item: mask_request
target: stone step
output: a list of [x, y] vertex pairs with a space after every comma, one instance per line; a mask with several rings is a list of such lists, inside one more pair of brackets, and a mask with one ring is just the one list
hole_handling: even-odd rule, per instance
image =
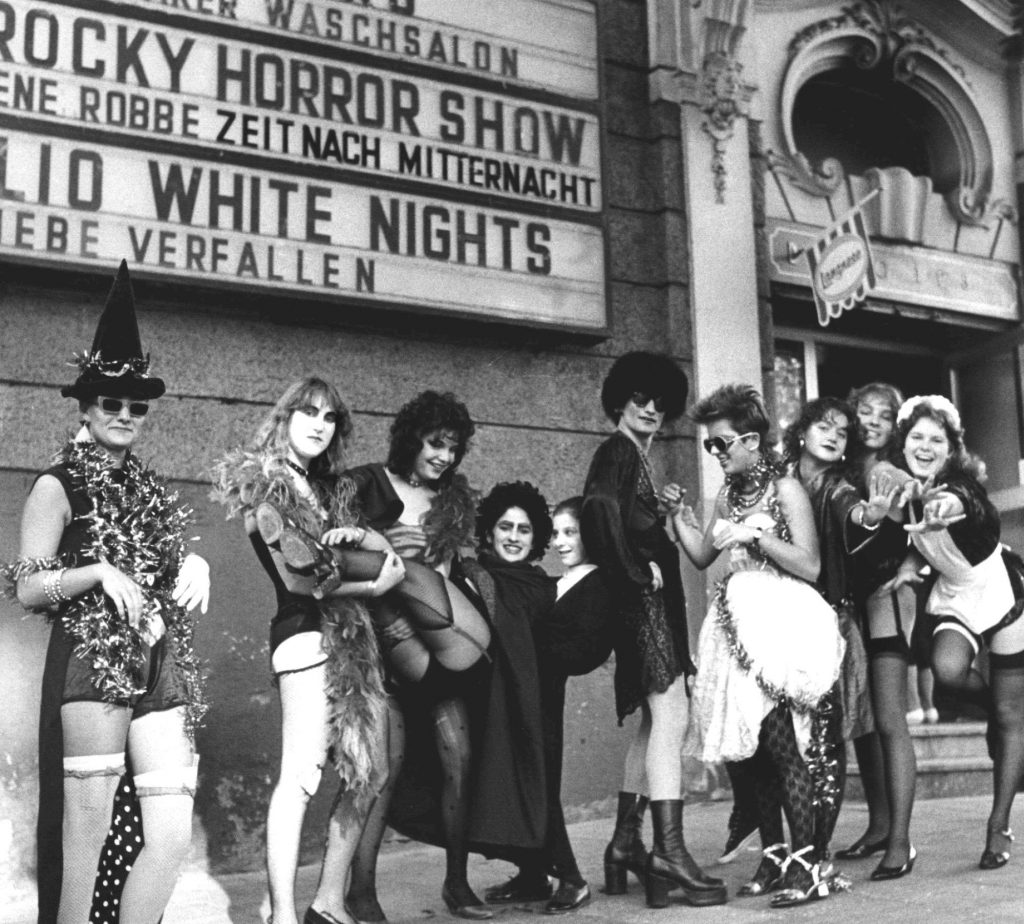
[[[925, 799], [951, 796], [982, 795], [992, 792], [992, 763], [987, 754], [985, 739], [985, 722], [958, 722], [913, 726], [910, 730], [917, 760], [917, 774], [916, 797]], [[855, 756], [851, 745], [848, 749], [848, 775], [846, 799], [863, 800], [863, 791]]]

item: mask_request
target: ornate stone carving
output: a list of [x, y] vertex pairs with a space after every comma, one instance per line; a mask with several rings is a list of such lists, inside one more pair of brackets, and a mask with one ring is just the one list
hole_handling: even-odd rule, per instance
[[751, 91], [741, 81], [742, 67], [738, 59], [739, 44], [745, 31], [751, 0], [647, 0], [652, 75], [651, 80], [651, 98], [698, 105], [704, 116], [702, 127], [712, 140], [713, 150], [711, 167], [717, 202], [723, 202], [726, 185], [725, 147], [733, 134], [736, 119], [742, 116]]
[[713, 146], [712, 171], [717, 203], [725, 203], [726, 177], [725, 153], [727, 141], [733, 137], [735, 121], [739, 113], [741, 65], [724, 52], [713, 52], [705, 58], [701, 83], [702, 110], [706, 117], [702, 125], [703, 130], [711, 137]]
[[859, 0], [837, 15], [812, 24], [795, 35], [790, 45], [790, 59], [782, 85], [780, 104], [785, 152], [769, 156], [770, 169], [788, 178], [796, 187], [817, 196], [830, 196], [845, 179], [842, 165], [832, 158], [812, 165], [796, 146], [792, 121], [797, 93], [806, 82], [817, 75], [851, 63], [862, 69], [886, 68], [893, 80], [903, 83], [926, 99], [937, 111], [954, 138], [960, 173], [959, 185], [946, 196], [947, 205], [958, 222], [974, 226], [986, 226], [994, 219], [1014, 220], [1015, 211], [1005, 202], [990, 201], [993, 161], [991, 143], [964, 69], [897, 5], [874, 0]]

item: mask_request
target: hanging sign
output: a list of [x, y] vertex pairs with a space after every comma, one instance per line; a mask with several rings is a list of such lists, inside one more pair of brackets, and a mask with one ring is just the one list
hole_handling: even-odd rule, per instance
[[875, 286], [876, 281], [869, 237], [864, 223], [862, 205], [872, 197], [868, 196], [854, 207], [847, 215], [829, 227], [805, 252], [810, 268], [812, 285], [819, 324], [824, 326], [862, 301]]

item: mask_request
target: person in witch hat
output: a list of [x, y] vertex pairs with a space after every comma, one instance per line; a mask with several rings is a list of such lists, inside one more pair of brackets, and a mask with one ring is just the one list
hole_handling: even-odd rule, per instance
[[[19, 559], [2, 570], [24, 608], [46, 614], [52, 625], [43, 678], [40, 732], [40, 807], [38, 833], [39, 921], [76, 924], [95, 919], [91, 910], [97, 890], [109, 898], [103, 921], [154, 922], [161, 917], [190, 844], [192, 804], [196, 783], [194, 729], [204, 710], [199, 672], [192, 645], [194, 609], [207, 610], [210, 571], [204, 559], [185, 550], [190, 510], [131, 453], [149, 411], [149, 401], [164, 394], [164, 381], [148, 374], [149, 358], [142, 351], [127, 264], [122, 262], [98, 324], [91, 350], [76, 358], [80, 375], [60, 392], [78, 401], [82, 427], [32, 485], [23, 513]], [[123, 814], [105, 847], [115, 802], [127, 766], [129, 794], [133, 786], [144, 833]]]

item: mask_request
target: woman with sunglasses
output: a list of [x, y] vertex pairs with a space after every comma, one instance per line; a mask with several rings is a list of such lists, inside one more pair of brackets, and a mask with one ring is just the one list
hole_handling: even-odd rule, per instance
[[[649, 454], [656, 432], [683, 412], [687, 394], [686, 375], [669, 356], [638, 351], [617, 358], [603, 384], [601, 396], [604, 412], [616, 426], [615, 433], [597, 448], [587, 476], [581, 518], [583, 542], [611, 587], [617, 612], [615, 692], [619, 721], [640, 708], [643, 716], [628, 751], [615, 831], [605, 853], [606, 892], [619, 895], [625, 891], [627, 870], [646, 881], [648, 905], [667, 907], [669, 886], [681, 885], [686, 901], [699, 906], [726, 902], [725, 883], [704, 873], [685, 848], [682, 825], [682, 782], [679, 756], [688, 716], [687, 678], [695, 672], [690, 658], [685, 604], [678, 555], [663, 526]], [[654, 848], [648, 856], [639, 836], [649, 793], [654, 829]]]
[[[294, 889], [303, 819], [329, 761], [343, 783], [331, 812], [323, 866], [316, 895], [304, 918], [305, 924], [356, 924], [344, 903], [347, 873], [369, 808], [386, 776], [387, 710], [380, 655], [369, 613], [360, 599], [386, 594], [404, 575], [404, 567], [379, 534], [358, 525], [354, 483], [345, 476], [345, 446], [352, 429], [350, 413], [335, 388], [318, 377], [307, 377], [290, 384], [263, 421], [249, 447], [229, 453], [215, 468], [215, 498], [228, 507], [228, 516], [243, 515], [249, 539], [275, 590], [277, 611], [270, 624], [271, 667], [281, 703], [281, 763], [267, 815], [267, 863], [272, 924], [297, 924]], [[343, 549], [348, 561], [357, 563], [364, 573], [338, 575], [329, 583], [299, 558], [315, 540]]]
[[[750, 385], [725, 385], [697, 403], [690, 415], [709, 432], [703, 446], [717, 458], [727, 479], [704, 530], [677, 485], [667, 485], [663, 497], [673, 508], [673, 522], [683, 550], [698, 568], [707, 568], [724, 549], [730, 553], [730, 572], [717, 588], [702, 629], [693, 702], [695, 720], [689, 751], [708, 763], [756, 758], [764, 858], [748, 891], [759, 895], [777, 878], [782, 889], [772, 900], [772, 907], [786, 907], [829, 896], [829, 884], [821, 877], [817, 825], [823, 799], [836, 799], [834, 761], [829, 755], [827, 722], [822, 720], [822, 701], [838, 679], [844, 648], [834, 612], [812, 586], [821, 568], [812, 507], [799, 481], [786, 475], [767, 445], [770, 423], [760, 394]], [[775, 799], [777, 785], [790, 830], [792, 849], [783, 844]]]
[[[911, 398], [902, 405], [896, 418], [902, 461], [913, 479], [904, 484], [896, 505], [904, 508], [905, 527], [916, 551], [896, 579], [897, 585], [915, 573], [923, 560], [937, 575], [927, 599], [927, 612], [936, 618], [930, 658], [937, 682], [990, 713], [989, 748], [994, 764], [993, 803], [987, 826], [986, 843], [978, 866], [984, 870], [995, 870], [1008, 863], [1013, 836], [1009, 823], [1013, 799], [1024, 775], [1024, 620], [1020, 619], [1024, 603], [1023, 562], [1000, 543], [1000, 519], [978, 477], [978, 462], [965, 449], [959, 412], [947, 398], [934, 395]], [[917, 853], [909, 844], [902, 865], [877, 878], [892, 878], [911, 871]], [[983, 642], [989, 647], [989, 677], [988, 682], [973, 665]]]
[[[148, 375], [149, 359], [142, 353], [127, 265], [122, 262], [98, 326], [91, 351], [78, 357], [79, 376], [61, 395], [77, 399], [82, 427], [33, 485], [23, 513], [20, 558], [5, 571], [23, 607], [46, 614], [53, 621], [43, 678], [40, 731], [40, 807], [38, 833], [39, 921], [80, 924], [116, 905], [124, 924], [159, 920], [191, 843], [191, 818], [197, 777], [194, 732], [205, 709], [193, 646], [194, 608], [206, 611], [210, 572], [204, 560], [186, 551], [191, 513], [132, 452], [152, 401], [165, 393], [163, 380]], [[119, 830], [103, 860], [117, 867], [117, 881], [97, 879], [116, 796], [126, 788], [134, 793], [124, 805], [141, 818], [146, 842], [126, 827]], [[119, 789], [127, 765], [131, 777]]]

